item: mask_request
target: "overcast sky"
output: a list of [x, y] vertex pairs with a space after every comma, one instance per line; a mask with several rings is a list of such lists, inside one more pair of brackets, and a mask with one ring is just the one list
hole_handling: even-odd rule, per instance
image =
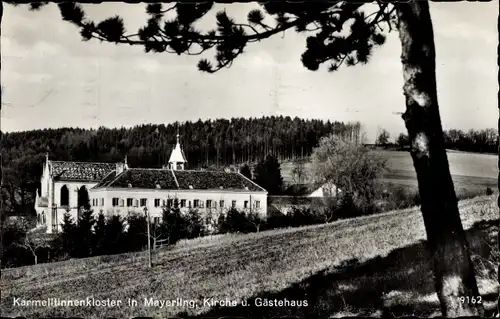
[[[265, 115], [283, 115], [346, 121], [361, 121], [371, 141], [378, 129], [384, 127], [394, 136], [405, 130], [403, 120], [395, 113], [404, 111], [399, 40], [396, 33], [390, 34], [384, 46], [376, 49], [370, 63], [330, 73], [324, 68], [314, 72], [303, 68], [300, 58], [305, 48], [305, 36], [291, 32], [248, 46], [245, 54], [237, 59], [231, 68], [222, 70], [215, 74], [200, 73], [195, 66], [200, 57], [145, 53], [141, 47], [103, 43], [98, 41], [82, 42], [76, 27], [61, 20], [56, 4], [51, 4], [35, 14], [24, 7], [5, 6], [1, 39], [3, 100], [1, 130], [6, 131], [18, 131], [42, 128], [73, 127], [89, 128], [102, 126], [111, 127], [130, 126], [146, 123], [161, 123], [223, 117], [259, 117]], [[497, 126], [497, 30], [498, 2], [456, 2], [452, 3], [431, 3], [431, 13], [434, 25], [437, 60], [438, 95], [444, 128], [477, 129]], [[89, 17], [99, 20], [119, 13], [125, 19], [128, 30], [133, 32], [146, 21], [145, 4], [106, 3], [86, 6]], [[230, 15], [241, 21], [255, 4], [232, 4], [227, 6]], [[202, 21], [202, 26], [214, 26], [214, 13]]]

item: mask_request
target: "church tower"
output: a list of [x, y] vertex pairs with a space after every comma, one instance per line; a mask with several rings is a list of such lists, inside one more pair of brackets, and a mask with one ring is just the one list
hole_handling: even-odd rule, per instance
[[175, 146], [171, 154], [168, 164], [169, 164], [169, 168], [173, 170], [184, 170], [185, 163], [187, 162], [186, 160], [183, 152], [180, 145], [179, 134], [177, 134], [177, 141]]

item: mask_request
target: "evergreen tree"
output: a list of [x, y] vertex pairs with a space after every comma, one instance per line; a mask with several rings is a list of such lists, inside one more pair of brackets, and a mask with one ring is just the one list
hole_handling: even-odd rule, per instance
[[187, 223], [187, 227], [186, 232], [187, 238], [194, 238], [202, 236], [204, 232], [203, 221], [198, 210], [194, 209], [190, 209], [187, 214], [186, 219]]
[[135, 251], [143, 249], [147, 244], [147, 222], [145, 214], [131, 214], [127, 217], [127, 221], [128, 227], [126, 236], [127, 238], [127, 242], [126, 246], [128, 251]]
[[122, 217], [118, 215], [112, 215], [107, 219], [105, 229], [105, 250], [104, 248], [105, 254], [116, 254], [121, 253], [125, 251], [124, 244], [125, 233], [124, 228], [124, 223]]
[[240, 174], [241, 174], [251, 180], [252, 178], [252, 173], [250, 168], [248, 164], [246, 163], [244, 163], [240, 168]]
[[61, 225], [62, 230], [59, 235], [61, 248], [63, 253], [68, 255], [70, 257], [76, 257], [76, 231], [77, 227], [73, 219], [70, 214], [66, 212], [63, 216], [63, 221]]
[[269, 194], [278, 194], [282, 192], [283, 184], [283, 179], [281, 175], [281, 170], [279, 161], [272, 155], [268, 155], [265, 159], [260, 161], [256, 166], [254, 171], [255, 177], [255, 182], [260, 186], [267, 190]]
[[188, 223], [186, 219], [181, 213], [177, 199], [174, 199], [172, 207], [163, 207], [163, 214], [162, 223], [160, 227], [163, 231], [168, 237], [170, 244], [174, 244], [179, 240], [187, 237], [187, 233]]
[[103, 212], [100, 212], [97, 217], [94, 228], [94, 255], [101, 255], [105, 253], [105, 241], [106, 220], [104, 215]]
[[94, 240], [93, 227], [96, 221], [93, 216], [93, 211], [89, 209], [84, 209], [81, 214], [75, 229], [75, 256], [80, 258], [87, 257], [93, 255], [94, 249]]

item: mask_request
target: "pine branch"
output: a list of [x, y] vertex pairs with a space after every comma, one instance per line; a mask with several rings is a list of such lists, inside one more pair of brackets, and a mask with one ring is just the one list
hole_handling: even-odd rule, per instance
[[[247, 44], [263, 40], [279, 33], [283, 33], [292, 28], [296, 28], [297, 32], [318, 32], [315, 36], [308, 38], [307, 49], [302, 56], [302, 62], [309, 70], [317, 70], [322, 63], [332, 60], [330, 71], [336, 70], [344, 63], [351, 66], [368, 61], [373, 47], [384, 43], [386, 37], [375, 31], [376, 28], [383, 30], [379, 24], [386, 22], [391, 30], [391, 20], [395, 8], [388, 11], [389, 3], [377, 3], [380, 9], [365, 17], [363, 13], [358, 11], [363, 4], [337, 1], [327, 5], [315, 5], [302, 3], [270, 4], [263, 5], [268, 14], [275, 16], [276, 25], [272, 27], [264, 23], [264, 15], [261, 10], [251, 10], [247, 16], [248, 23], [237, 23], [223, 11], [216, 12], [217, 29], [206, 32], [196, 31], [191, 24], [206, 14], [212, 8], [212, 3], [194, 4], [176, 4], [164, 9], [162, 4], [147, 4], [146, 11], [151, 17], [146, 24], [135, 34], [126, 34], [123, 20], [118, 16], [106, 19], [96, 24], [87, 18], [81, 5], [73, 3], [60, 3], [59, 8], [63, 19], [77, 25], [84, 40], [96, 39], [107, 42], [143, 46], [146, 52], [164, 52], [191, 55], [199, 55], [215, 47], [217, 66], [213, 67], [205, 58], [198, 63], [199, 70], [214, 73], [223, 68], [231, 66], [232, 62], [242, 53]], [[351, 27], [351, 35], [344, 37], [337, 34], [342, 31], [344, 23], [354, 17], [354, 23]], [[164, 21], [164, 26], [159, 26], [164, 14], [174, 10], [178, 12], [174, 20]]]

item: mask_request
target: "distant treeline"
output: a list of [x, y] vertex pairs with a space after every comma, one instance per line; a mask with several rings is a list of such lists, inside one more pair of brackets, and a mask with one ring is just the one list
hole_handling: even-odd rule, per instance
[[331, 133], [356, 135], [360, 137], [360, 123], [348, 124], [318, 120], [308, 120], [279, 116], [257, 118], [242, 118], [222, 119], [159, 125], [142, 125], [131, 128], [111, 129], [106, 128], [92, 129], [67, 128], [36, 130], [3, 134], [4, 163], [28, 155], [44, 156], [49, 150], [51, 158], [59, 160], [99, 161], [110, 162], [122, 160], [127, 154], [130, 165], [138, 167], [159, 167], [167, 162], [172, 148], [175, 144], [177, 131], [181, 136], [181, 142], [190, 167], [199, 167], [203, 165], [225, 165], [246, 162], [254, 162], [271, 153], [280, 160], [291, 159], [295, 157], [308, 155], [317, 144], [320, 138]]
[[167, 163], [178, 132], [188, 162], [186, 168], [191, 169], [215, 166], [219, 167], [246, 162], [255, 163], [270, 153], [280, 160], [286, 160], [309, 155], [322, 137], [334, 133], [360, 141], [361, 125], [318, 120], [306, 120], [295, 117], [272, 116], [270, 117], [221, 119], [160, 125], [142, 125], [131, 128], [110, 129], [102, 127], [98, 129], [67, 128], [36, 130], [2, 134], [2, 151], [4, 170], [4, 185], [2, 194], [6, 209], [20, 213], [32, 209], [35, 191], [39, 184], [42, 167], [47, 151], [54, 160], [112, 162], [122, 161], [126, 155], [130, 167], [160, 167]]
[[[454, 129], [444, 130], [445, 148], [461, 151], [483, 153], [498, 153], [498, 133], [496, 129], [470, 130], [466, 132], [461, 130]], [[396, 140], [396, 144], [402, 148], [405, 148], [409, 146], [409, 140], [407, 134], [401, 133]]]

